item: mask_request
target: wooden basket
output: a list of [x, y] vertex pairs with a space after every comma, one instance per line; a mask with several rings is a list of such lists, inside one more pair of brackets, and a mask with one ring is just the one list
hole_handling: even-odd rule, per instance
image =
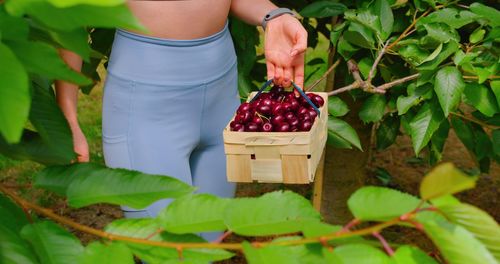
[[[314, 176], [325, 146], [327, 138], [328, 102], [328, 93], [314, 92], [323, 97], [325, 103], [320, 109], [320, 115], [315, 121], [310, 131], [306, 132], [244, 132], [230, 131], [229, 123], [223, 131], [224, 145], [226, 155], [227, 171], [227, 179], [231, 182], [253, 182], [299, 184], [307, 184], [314, 181]], [[256, 93], [252, 93], [248, 98], [252, 98]]]

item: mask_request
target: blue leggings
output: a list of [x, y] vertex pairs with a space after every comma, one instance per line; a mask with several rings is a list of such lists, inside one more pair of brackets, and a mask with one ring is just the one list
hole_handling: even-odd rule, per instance
[[[222, 31], [206, 38], [190, 40], [170, 40], [144, 36], [120, 30], [116, 33], [108, 68], [108, 75], [105, 83], [103, 103], [103, 146], [106, 165], [113, 168], [126, 168], [152, 174], [169, 175], [197, 187], [199, 193], [208, 193], [223, 197], [234, 197], [235, 185], [227, 182], [222, 131], [240, 102], [237, 87], [236, 57], [232, 40], [226, 25]], [[143, 210], [122, 207], [127, 218], [154, 217], [169, 204], [170, 200], [160, 200]]]

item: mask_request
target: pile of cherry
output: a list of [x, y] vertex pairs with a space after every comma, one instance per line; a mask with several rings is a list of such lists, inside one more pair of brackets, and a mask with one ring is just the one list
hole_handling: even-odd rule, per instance
[[[261, 93], [258, 98], [252, 101], [241, 104], [237, 110], [235, 118], [230, 124], [231, 131], [260, 132], [288, 132], [309, 131], [314, 123], [317, 113], [311, 105], [302, 97], [296, 98], [294, 93], [285, 91], [282, 87], [275, 86], [267, 93]], [[324, 105], [324, 99], [319, 95], [312, 93], [306, 94], [312, 102], [319, 108]]]

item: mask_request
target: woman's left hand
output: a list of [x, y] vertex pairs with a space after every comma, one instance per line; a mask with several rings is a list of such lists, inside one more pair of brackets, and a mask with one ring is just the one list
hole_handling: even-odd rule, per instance
[[267, 23], [265, 34], [265, 42], [264, 44], [268, 79], [274, 78], [274, 84], [285, 87], [290, 87], [292, 79], [299, 87], [303, 88], [304, 78], [304, 56], [307, 46], [307, 32], [298, 20], [290, 15], [286, 14], [273, 19]]

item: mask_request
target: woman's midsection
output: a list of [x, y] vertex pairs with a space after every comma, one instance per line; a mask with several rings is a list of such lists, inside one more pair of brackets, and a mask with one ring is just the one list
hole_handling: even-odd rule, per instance
[[164, 1], [148, 1], [134, 0], [128, 2], [128, 6], [141, 23], [150, 31], [148, 35], [153, 37], [183, 40], [201, 38], [212, 35], [219, 31], [223, 28], [229, 12], [231, 0], [186, 0]]

